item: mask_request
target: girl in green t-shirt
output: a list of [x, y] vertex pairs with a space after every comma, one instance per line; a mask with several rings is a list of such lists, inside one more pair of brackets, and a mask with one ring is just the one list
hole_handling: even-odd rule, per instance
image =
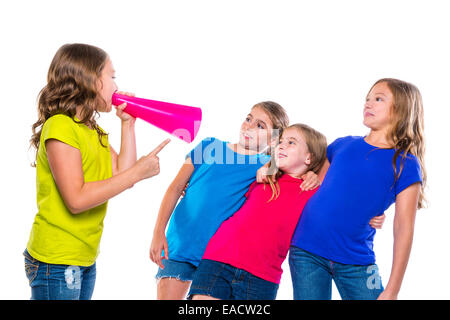
[[90, 45], [80, 44], [66, 44], [58, 50], [51, 63], [48, 74], [46, 86], [40, 92], [38, 102], [38, 120], [32, 127], [31, 145], [37, 150], [35, 166], [37, 170], [36, 186], [38, 211], [33, 224], [25, 255], [25, 269], [31, 288], [31, 299], [90, 299], [94, 288], [96, 271], [95, 266], [108, 200], [132, 186], [139, 181], [157, 175], [159, 171], [159, 161], [157, 154], [170, 140], [166, 140], [150, 153], [137, 160], [135, 134], [135, 118], [124, 112], [125, 104], [116, 107], [116, 114], [121, 121], [121, 144], [119, 154], [108, 144], [108, 136], [96, 122], [95, 117], [100, 112], [110, 112], [112, 108], [112, 95], [117, 89], [112, 62], [107, 54], [101, 49]]

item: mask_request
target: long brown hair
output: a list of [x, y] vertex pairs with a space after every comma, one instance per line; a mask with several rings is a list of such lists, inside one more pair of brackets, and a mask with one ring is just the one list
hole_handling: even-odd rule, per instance
[[[65, 44], [56, 53], [50, 65], [47, 77], [47, 84], [40, 92], [38, 96], [38, 119], [32, 126], [32, 136], [30, 142], [31, 146], [38, 150], [40, 143], [40, 138], [43, 124], [51, 117], [57, 114], [64, 114], [72, 118], [75, 122], [84, 124], [97, 131], [101, 145], [105, 147], [102, 140], [107, 134], [100, 129], [95, 120], [98, 113], [99, 106], [106, 103], [98, 93], [97, 84], [108, 57], [107, 53], [101, 49], [94, 46], [83, 44]], [[79, 122], [75, 120], [76, 110], [78, 106], [82, 106]], [[32, 166], [36, 165], [35, 161]]]
[[[290, 126], [285, 129], [295, 128], [300, 133], [301, 133], [305, 140], [311, 160], [308, 166], [308, 171], [312, 171], [317, 174], [321, 169], [326, 160], [327, 142], [326, 137], [321, 133], [307, 125], [299, 123]], [[268, 180], [272, 191], [272, 196], [268, 202], [272, 201], [274, 198], [278, 198], [280, 191], [278, 180], [284, 173], [277, 168], [274, 174], [268, 176]], [[274, 154], [272, 154], [271, 161], [274, 161]]]
[[[392, 161], [395, 175], [394, 185], [397, 182], [402, 172], [407, 155], [409, 153], [415, 156], [419, 162], [422, 174], [422, 182], [418, 204], [418, 209], [424, 208], [426, 202], [424, 189], [425, 191], [427, 176], [424, 160], [425, 150], [424, 123], [424, 114], [422, 97], [420, 92], [416, 86], [410, 83], [396, 79], [390, 78], [383, 78], [376, 82], [369, 91], [376, 85], [380, 83], [386, 83], [393, 95], [393, 104], [391, 110], [391, 119], [390, 127], [387, 134], [387, 139], [393, 142], [395, 151]], [[399, 170], [397, 170], [396, 161], [401, 154], [401, 162]]]

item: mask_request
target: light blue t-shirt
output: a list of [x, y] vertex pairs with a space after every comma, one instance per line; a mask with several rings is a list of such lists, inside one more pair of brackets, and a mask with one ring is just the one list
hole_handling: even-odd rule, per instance
[[194, 166], [194, 171], [189, 181], [189, 185], [185, 192], [185, 196], [180, 200], [171, 217], [166, 235], [168, 243], [169, 259], [177, 261], [189, 262], [194, 265], [198, 266], [210, 239], [222, 223], [239, 209], [245, 201], [245, 194], [256, 177], [257, 170], [271, 159], [267, 154], [247, 155], [238, 154], [228, 147], [226, 142], [213, 138], [205, 138], [185, 157], [190, 157]]
[[[374, 217], [381, 214], [393, 204], [398, 194], [412, 184], [423, 181], [418, 158], [408, 153], [399, 179], [394, 183], [395, 176], [392, 162], [395, 149], [380, 149], [369, 144], [362, 137], [348, 136], [336, 140], [328, 146], [327, 153], [330, 164], [328, 171], [322, 185], [305, 206], [292, 240], [291, 244], [304, 250], [333, 261], [345, 264], [366, 265], [375, 263], [375, 255], [373, 251], [373, 242], [375, 231], [369, 224], [370, 220]], [[399, 172], [402, 155], [397, 158], [396, 167]]]

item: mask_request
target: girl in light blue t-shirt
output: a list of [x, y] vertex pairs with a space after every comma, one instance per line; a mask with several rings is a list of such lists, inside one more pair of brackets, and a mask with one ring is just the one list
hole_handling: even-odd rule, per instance
[[[222, 222], [238, 210], [245, 200], [245, 194], [251, 184], [255, 179], [257, 170], [271, 159], [268, 153], [271, 143], [277, 143], [282, 129], [288, 126], [288, 117], [284, 109], [277, 103], [268, 101], [255, 104], [241, 125], [239, 142], [232, 144], [213, 138], [207, 138], [202, 141], [186, 156], [186, 160], [163, 198], [155, 226], [150, 252], [150, 259], [160, 266], [157, 275], [157, 299], [184, 299], [188, 291], [195, 271], [201, 259], [208, 242]], [[188, 182], [189, 184], [185, 191], [185, 196], [177, 203]], [[166, 227], [170, 218], [170, 222], [166, 233]]]

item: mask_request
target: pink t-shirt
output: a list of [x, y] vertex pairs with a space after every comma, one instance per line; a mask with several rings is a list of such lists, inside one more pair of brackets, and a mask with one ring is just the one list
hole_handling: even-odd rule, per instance
[[270, 282], [279, 283], [283, 271], [281, 266], [287, 255], [292, 237], [304, 206], [310, 197], [315, 193], [317, 189], [309, 191], [301, 191], [300, 186], [303, 181], [285, 174], [278, 179], [280, 194], [278, 198], [268, 202], [272, 195], [272, 190], [269, 185], [259, 184], [255, 182], [251, 185], [246, 195], [247, 199], [241, 208], [222, 224], [210, 240], [202, 258], [229, 264]]

